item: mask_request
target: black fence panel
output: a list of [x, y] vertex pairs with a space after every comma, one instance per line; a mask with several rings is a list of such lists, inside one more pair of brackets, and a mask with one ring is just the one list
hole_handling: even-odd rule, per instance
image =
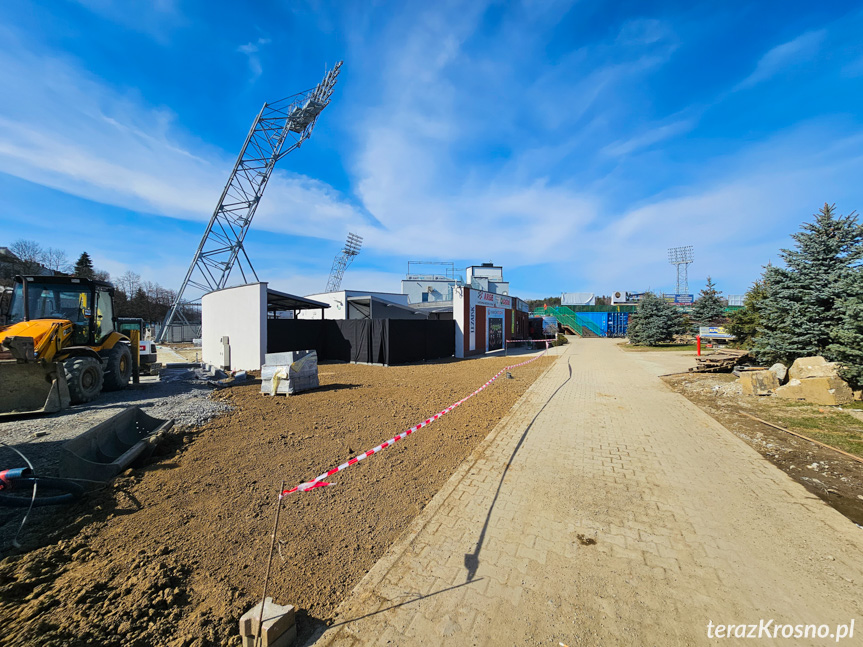
[[452, 356], [455, 351], [455, 321], [423, 320], [419, 321], [411, 320], [386, 320], [388, 330], [388, 343], [387, 364], [400, 364], [424, 361]]
[[455, 353], [455, 321], [378, 319], [372, 320], [315, 320], [269, 319], [267, 323], [267, 353], [313, 349], [317, 352], [319, 361], [333, 360], [380, 364], [404, 364], [448, 357]]
[[[326, 324], [335, 322], [316, 320], [278, 319], [267, 319], [267, 353], [273, 353], [300, 350], [315, 350], [321, 359], [324, 355], [324, 350], [328, 345]], [[338, 328], [333, 324], [336, 333], [338, 334]]]

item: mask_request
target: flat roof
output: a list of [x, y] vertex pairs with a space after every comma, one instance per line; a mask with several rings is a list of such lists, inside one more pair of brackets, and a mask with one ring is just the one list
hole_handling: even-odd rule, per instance
[[267, 311], [292, 310], [308, 310], [330, 308], [329, 304], [324, 303], [303, 297], [281, 292], [267, 288]]

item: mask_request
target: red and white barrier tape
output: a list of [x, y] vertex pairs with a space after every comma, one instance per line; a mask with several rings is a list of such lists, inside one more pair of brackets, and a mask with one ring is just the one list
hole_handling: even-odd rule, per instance
[[491, 385], [498, 377], [508, 370], [528, 364], [542, 357], [548, 350], [548, 344], [543, 352], [527, 361], [504, 367], [487, 382], [475, 391], [469, 395], [436, 414], [375, 447], [320, 475], [311, 481], [302, 483], [292, 488], [284, 490], [279, 495], [280, 499], [286, 495], [296, 492], [304, 492], [315, 488], [333, 485], [323, 480], [368, 457], [373, 455], [394, 444], [435, 421], [456, 408]]

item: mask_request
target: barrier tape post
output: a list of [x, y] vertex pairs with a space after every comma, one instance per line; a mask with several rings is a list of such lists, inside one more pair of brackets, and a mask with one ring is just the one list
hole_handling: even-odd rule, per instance
[[[524, 362], [504, 367], [488, 381], [472, 393], [441, 411], [375, 447], [350, 459], [346, 462], [321, 474], [311, 481], [301, 483], [293, 488], [286, 490], [283, 483], [279, 496], [280, 501], [284, 496], [297, 492], [305, 492], [317, 488], [335, 484], [323, 480], [361, 461], [406, 438], [413, 433], [431, 424], [453, 410], [491, 385], [506, 371], [526, 365], [543, 357], [549, 350], [551, 340], [545, 339], [546, 347], [539, 355]], [[542, 340], [512, 340], [516, 341], [544, 341]]]
[[[267, 564], [260, 610], [258, 621], [258, 629], [253, 646], [257, 647], [263, 639], [263, 614], [266, 603], [266, 597], [270, 575], [272, 559], [276, 538], [279, 521], [282, 496], [280, 493], [276, 503], [276, 513]], [[280, 492], [284, 490], [285, 481], [283, 479]]]

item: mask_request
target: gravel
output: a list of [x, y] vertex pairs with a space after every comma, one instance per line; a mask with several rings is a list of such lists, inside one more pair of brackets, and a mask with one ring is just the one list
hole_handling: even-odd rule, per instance
[[[141, 377], [141, 383], [117, 392], [104, 393], [93, 403], [75, 406], [55, 414], [0, 422], [0, 441], [15, 447], [29, 458], [39, 474], [54, 475], [60, 446], [66, 441], [77, 436], [126, 407], [137, 405], [154, 418], [173, 419], [177, 427], [192, 427], [201, 425], [229, 409], [227, 403], [210, 399], [213, 388], [207, 385], [180, 382], [162, 383], [158, 377]], [[20, 465], [21, 459], [8, 448], [0, 446], [0, 469]]]
[[[25, 467], [25, 462], [9, 447], [13, 447], [28, 458], [38, 475], [57, 476], [60, 447], [67, 441], [129, 406], [140, 406], [147, 414], [160, 419], [174, 419], [176, 430], [200, 426], [231, 408], [225, 401], [213, 400], [210, 396], [214, 389], [211, 385], [189, 382], [160, 382], [158, 377], [141, 377], [141, 383], [121, 391], [104, 393], [93, 403], [75, 406], [55, 414], [0, 421], [0, 453], [0, 470], [17, 467]], [[0, 507], [0, 557], [4, 553], [18, 529], [24, 511]], [[43, 508], [32, 511], [34, 518], [44, 514], [52, 508]]]

